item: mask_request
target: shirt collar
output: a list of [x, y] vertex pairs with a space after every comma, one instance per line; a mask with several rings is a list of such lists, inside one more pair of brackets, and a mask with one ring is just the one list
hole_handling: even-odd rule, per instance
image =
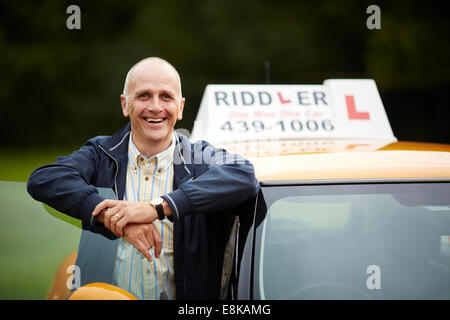
[[173, 152], [175, 148], [175, 143], [176, 143], [174, 134], [172, 134], [172, 139], [171, 143], [168, 148], [161, 152], [149, 158], [142, 154], [136, 147], [133, 142], [132, 133], [130, 132], [128, 152], [128, 158], [131, 162], [134, 167], [136, 167], [141, 163], [145, 164], [148, 162], [156, 161], [156, 169], [160, 169], [165, 170], [172, 163], [173, 159]]

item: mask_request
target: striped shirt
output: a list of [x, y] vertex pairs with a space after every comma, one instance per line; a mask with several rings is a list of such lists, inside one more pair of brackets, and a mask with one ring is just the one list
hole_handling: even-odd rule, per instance
[[[155, 259], [153, 248], [151, 249], [152, 261], [150, 262], [131, 244], [120, 238], [116, 257], [114, 273], [114, 284], [133, 294], [139, 299], [160, 299], [161, 292], [165, 292], [169, 299], [175, 299], [175, 293], [173, 253], [173, 223], [167, 219], [163, 220], [157, 220], [153, 222], [162, 239], [162, 247], [160, 257]], [[128, 164], [124, 200], [133, 201], [150, 201], [172, 191], [173, 185], [173, 153], [175, 146], [174, 136], [168, 149], [150, 158], [146, 157], [138, 151], [133, 142], [130, 133], [128, 153]]]
[[[168, 299], [176, 299], [174, 275], [173, 225], [167, 218], [161, 221], [156, 219], [153, 223], [162, 238], [162, 247], [160, 257], [156, 260], [153, 248], [151, 249], [152, 261], [150, 262], [131, 244], [120, 237], [117, 252], [114, 273], [114, 284], [119, 287], [133, 294], [139, 299], [152, 300], [159, 299], [163, 290], [167, 295]], [[175, 134], [169, 148], [149, 159], [138, 151], [132, 140], [132, 136], [130, 132], [128, 152], [128, 162], [124, 200], [133, 201], [144, 201], [148, 202], [163, 195], [173, 191], [173, 156], [175, 145]], [[238, 221], [236, 217], [225, 251], [222, 272], [220, 299], [225, 299], [227, 295], [227, 289], [231, 276]]]

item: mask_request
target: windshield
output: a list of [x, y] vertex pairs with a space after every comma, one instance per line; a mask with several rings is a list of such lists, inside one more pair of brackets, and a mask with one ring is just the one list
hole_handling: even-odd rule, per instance
[[258, 203], [257, 214], [265, 216], [257, 229], [257, 243], [255, 255], [254, 299], [450, 299], [450, 183], [431, 183], [413, 184], [399, 183], [395, 184], [365, 184], [262, 187], [262, 198]]

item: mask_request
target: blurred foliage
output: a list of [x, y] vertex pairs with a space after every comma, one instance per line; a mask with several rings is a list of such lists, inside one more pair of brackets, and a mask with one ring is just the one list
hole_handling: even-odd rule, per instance
[[[264, 62], [270, 61], [271, 83], [318, 84], [329, 78], [372, 78], [376, 81], [395, 134], [399, 139], [450, 142], [448, 93], [449, 85], [449, 21], [447, 12], [431, 1], [299, 1], [200, 0], [180, 1], [145, 1], [130, 0], [64, 1], [58, 0], [17, 2], [0, 0], [0, 127], [3, 147], [34, 148], [45, 146], [78, 146], [94, 135], [113, 133], [126, 122], [121, 113], [119, 97], [127, 71], [136, 61], [149, 56], [160, 56], [171, 62], [180, 72], [186, 104], [184, 119], [176, 126], [191, 129], [205, 86], [210, 83], [265, 83]], [[66, 7], [76, 3], [81, 9], [81, 30], [67, 30], [66, 25]], [[366, 7], [376, 3], [381, 9], [381, 30], [368, 30]]]

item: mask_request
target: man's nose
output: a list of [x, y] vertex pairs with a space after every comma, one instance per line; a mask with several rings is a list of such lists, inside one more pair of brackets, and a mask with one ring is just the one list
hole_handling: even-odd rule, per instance
[[151, 112], [156, 113], [161, 112], [163, 108], [162, 107], [161, 101], [156, 97], [154, 97], [149, 103], [147, 106], [148, 110]]

